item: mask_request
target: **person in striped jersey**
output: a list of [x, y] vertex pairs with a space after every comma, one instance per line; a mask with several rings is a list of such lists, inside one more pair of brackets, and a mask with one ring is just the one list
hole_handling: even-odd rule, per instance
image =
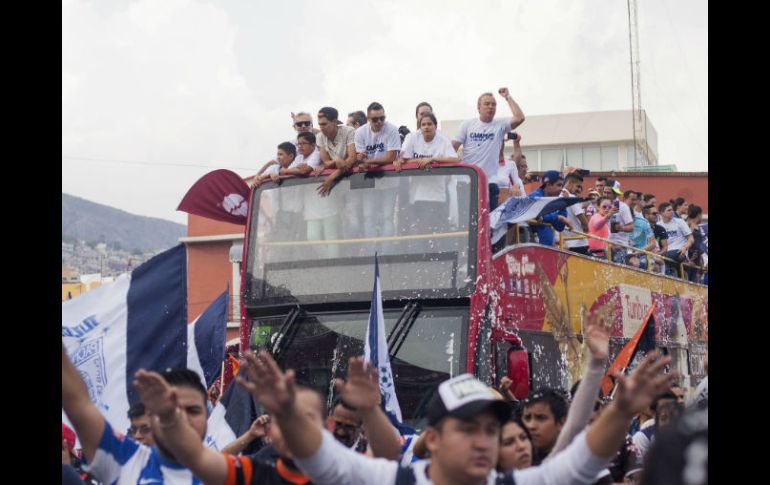
[[[62, 407], [80, 439], [86, 464], [84, 468], [105, 484], [128, 484], [147, 485], [151, 484], [188, 485], [197, 485], [203, 483], [193, 476], [192, 472], [181, 464], [156, 436], [155, 446], [147, 446], [114, 430], [90, 399], [86, 386], [62, 345]], [[169, 369], [160, 374], [176, 391], [179, 407], [174, 419], [183, 419], [191, 426], [202, 441], [205, 435], [207, 422], [206, 390], [196, 372], [186, 369]]]

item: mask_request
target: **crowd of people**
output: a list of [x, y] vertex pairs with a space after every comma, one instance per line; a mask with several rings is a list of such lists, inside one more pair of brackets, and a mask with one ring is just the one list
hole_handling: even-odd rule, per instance
[[[424, 428], [420, 434], [395, 425], [382, 410], [378, 371], [356, 356], [349, 359], [346, 379], [336, 379], [336, 395], [328, 411], [319, 391], [297, 384], [293, 370], [282, 371], [267, 352], [243, 356], [237, 384], [250, 394], [264, 411], [244, 434], [218, 452], [203, 443], [209, 414], [206, 391], [197, 373], [187, 369], [169, 369], [161, 373], [138, 370], [134, 381], [140, 400], [129, 409], [131, 426], [125, 435], [112, 428], [89, 398], [87, 388], [62, 347], [62, 407], [77, 432], [82, 448], [79, 459], [72, 448], [74, 433], [63, 425], [63, 483], [94, 483], [327, 484], [567, 484], [661, 483], [651, 477], [673, 474], [665, 468], [683, 456], [679, 481], [666, 483], [707, 484], [707, 421], [707, 377], [689, 397], [676, 383], [677, 372], [666, 372], [672, 358], [650, 353], [628, 375], [616, 374], [613, 391], [604, 397], [599, 389], [609, 354], [609, 329], [597, 314], [589, 315], [584, 333], [588, 356], [583, 378], [569, 391], [551, 388], [534, 389], [523, 401], [516, 400], [510, 378], [502, 377], [497, 388], [489, 387], [468, 373], [450, 378], [434, 389], [424, 412]], [[671, 440], [679, 440], [679, 448], [665, 460], [653, 460], [658, 448], [669, 447]]]
[[[338, 109], [323, 106], [317, 113], [318, 128], [314, 127], [312, 115], [306, 112], [291, 114], [297, 139], [278, 144], [276, 157], [263, 165], [252, 181], [252, 187], [287, 175], [302, 176], [320, 176], [325, 169], [332, 170], [316, 188], [319, 195], [328, 196], [337, 182], [346, 174], [392, 163], [399, 172], [405, 163], [413, 162], [426, 171], [438, 164], [464, 163], [478, 166], [487, 176], [489, 209], [493, 209], [511, 197], [543, 197], [566, 196], [587, 197], [591, 200], [540, 217], [525, 226], [514, 229], [520, 242], [534, 242], [550, 246], [558, 244], [559, 237], [564, 238], [564, 246], [574, 252], [677, 277], [681, 276], [680, 263], [686, 263], [684, 276], [691, 281], [707, 284], [707, 239], [700, 226], [703, 210], [681, 198], [658, 204], [655, 194], [620, 189], [620, 181], [599, 177], [594, 186], [584, 194], [584, 177], [590, 172], [574, 167], [566, 167], [563, 171], [547, 170], [540, 178], [540, 186], [528, 194], [525, 185], [538, 180], [531, 173], [521, 147], [522, 137], [514, 130], [525, 121], [524, 114], [505, 86], [497, 92], [507, 102], [511, 117], [495, 118], [497, 102], [493, 93], [483, 93], [477, 100], [478, 117], [463, 121], [452, 140], [439, 130], [433, 107], [427, 102], [420, 102], [415, 109], [416, 131], [386, 121], [385, 107], [374, 101], [363, 111], [349, 112], [345, 125], [339, 118]], [[345, 195], [345, 225], [356, 226], [355, 221], [376, 211], [393, 211], [397, 190], [383, 183], [377, 198], [353, 194]], [[320, 200], [304, 202], [318, 217], [306, 215], [308, 239], [337, 239], [341, 234], [328, 203]], [[504, 157], [505, 140], [513, 143], [513, 151], [509, 160]], [[438, 198], [427, 203], [444, 204]], [[385, 214], [380, 220], [387, 221], [393, 219]], [[357, 218], [354, 210], [364, 211]], [[508, 243], [514, 240], [509, 232]], [[391, 235], [385, 228], [382, 234]]]

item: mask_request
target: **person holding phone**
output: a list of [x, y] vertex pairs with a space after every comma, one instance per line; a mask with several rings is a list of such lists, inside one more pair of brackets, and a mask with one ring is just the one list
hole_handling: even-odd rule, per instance
[[[613, 215], [617, 213], [619, 209], [614, 206], [611, 197], [603, 196], [598, 199], [597, 206], [597, 211], [591, 218], [589, 222], [589, 234], [606, 239], [609, 237], [609, 227], [608, 223]], [[597, 239], [591, 238], [588, 240], [589, 246], [589, 254], [599, 258], [606, 258], [607, 242]]]
[[[624, 194], [620, 188], [620, 181], [607, 180], [607, 184], [604, 188], [604, 195], [611, 198], [613, 206], [616, 210], [610, 222], [610, 233], [609, 238], [612, 242], [625, 245], [629, 245], [629, 238], [630, 234], [633, 230], [633, 215], [629, 206], [618, 198]], [[613, 245], [610, 249], [612, 256], [612, 261], [621, 264], [625, 264], [627, 251], [626, 247]]]

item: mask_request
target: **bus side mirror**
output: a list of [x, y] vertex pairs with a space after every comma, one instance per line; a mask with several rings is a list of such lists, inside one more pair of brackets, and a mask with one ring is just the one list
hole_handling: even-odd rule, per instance
[[507, 376], [512, 380], [511, 390], [516, 398], [520, 400], [524, 399], [529, 395], [530, 389], [529, 381], [530, 371], [528, 353], [525, 349], [509, 349], [507, 357]]

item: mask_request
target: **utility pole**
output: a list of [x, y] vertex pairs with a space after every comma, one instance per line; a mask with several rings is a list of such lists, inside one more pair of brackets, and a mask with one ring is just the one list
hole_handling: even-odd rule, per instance
[[655, 164], [658, 160], [653, 160], [647, 143], [646, 128], [646, 117], [642, 107], [641, 98], [640, 65], [638, 38], [638, 21], [636, 0], [627, 0], [629, 21], [630, 66], [631, 70], [632, 108], [632, 118], [634, 142], [634, 168], [649, 164]]

